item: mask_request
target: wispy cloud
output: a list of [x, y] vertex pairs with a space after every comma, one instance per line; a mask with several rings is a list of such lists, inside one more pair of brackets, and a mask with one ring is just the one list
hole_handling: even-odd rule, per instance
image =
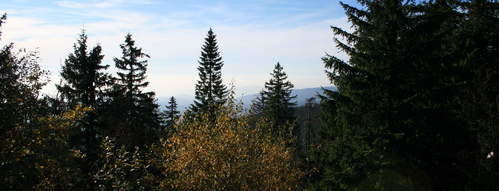
[[[114, 0], [106, 1], [55, 1], [52, 7], [26, 7], [22, 11], [11, 14], [5, 26], [2, 27], [3, 35], [2, 42], [14, 41], [18, 47], [39, 48], [42, 66], [50, 70], [52, 83], [47, 86], [44, 91], [51, 94], [55, 92], [54, 83], [58, 82], [61, 64], [70, 52], [80, 30], [84, 27], [89, 34], [90, 45], [102, 44], [105, 56], [104, 63], [114, 66], [111, 58], [120, 56], [121, 52], [119, 46], [123, 40], [125, 33], [131, 32], [140, 46], [151, 56], [149, 66], [148, 79], [151, 83], [150, 89], [156, 91], [159, 96], [167, 96], [193, 93], [197, 72], [196, 67], [201, 45], [209, 27], [213, 27], [218, 36], [225, 63], [224, 70], [224, 79], [236, 83], [239, 93], [254, 93], [261, 89], [268, 78], [274, 64], [279, 61], [283, 64], [292, 82], [299, 88], [328, 85], [321, 59], [325, 52], [345, 58], [347, 56], [335, 49], [329, 25], [348, 27], [347, 19], [343, 16], [335, 16], [328, 13], [328, 8], [309, 10], [305, 7], [289, 7], [297, 12], [266, 15], [273, 9], [285, 9], [283, 8], [264, 8], [272, 3], [282, 6], [285, 2], [280, 1], [255, 3], [251, 5], [243, 1], [236, 3], [222, 2], [209, 6], [201, 6], [188, 0], [182, 2], [164, 1], [147, 1], [134, 4], [134, 9], [125, 8], [131, 5], [130, 1]], [[67, 17], [68, 21], [62, 21], [53, 16], [59, 14]], [[33, 15], [38, 14], [35, 9], [43, 11], [45, 16]]]
[[110, 8], [114, 8], [122, 6], [126, 4], [151, 4], [154, 2], [150, 0], [131, 1], [123, 0], [96, 0], [88, 2], [63, 0], [65, 1], [57, 1], [54, 3], [58, 6], [66, 8], [78, 9], [91, 8], [97, 8], [101, 9]]

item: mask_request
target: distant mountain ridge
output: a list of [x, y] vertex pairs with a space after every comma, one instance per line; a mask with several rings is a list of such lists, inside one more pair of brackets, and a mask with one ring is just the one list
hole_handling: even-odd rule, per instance
[[[319, 98], [316, 96], [320, 95], [323, 95], [323, 88], [326, 89], [330, 90], [337, 91], [337, 88], [333, 86], [328, 86], [324, 87], [306, 88], [298, 89], [294, 89], [292, 95], [296, 95], [296, 97], [293, 101], [298, 105], [296, 106], [301, 106], [305, 104], [307, 99], [314, 97]], [[254, 99], [260, 95], [256, 93], [254, 94], [246, 95], [240, 98], [240, 100], [242, 100], [245, 107], [245, 108], [249, 107]], [[319, 99], [316, 100], [319, 101]]]
[[[313, 97], [317, 97], [318, 94], [323, 95], [323, 88], [330, 90], [337, 91], [337, 88], [333, 86], [327, 86], [325, 87], [304, 88], [300, 89], [294, 89], [292, 95], [298, 96], [294, 100], [297, 104], [297, 106], [301, 106], [305, 104], [307, 99]], [[184, 111], [192, 104], [194, 100], [194, 96], [188, 95], [175, 96], [177, 102], [179, 111]], [[252, 102], [252, 100], [256, 98], [259, 94], [255, 93], [253, 94], [245, 95], [236, 99], [239, 101], [242, 101], [245, 108], [249, 108]], [[165, 105], [168, 103], [169, 97], [161, 97], [157, 99], [160, 106], [160, 110], [163, 110]], [[319, 99], [316, 100], [319, 101]]]

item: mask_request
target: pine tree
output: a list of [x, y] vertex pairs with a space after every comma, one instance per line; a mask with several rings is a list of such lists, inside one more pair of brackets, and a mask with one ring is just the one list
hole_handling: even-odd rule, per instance
[[177, 106], [176, 99], [172, 96], [169, 101], [168, 103], [169, 104], [165, 106], [166, 110], [164, 111], [163, 111], [162, 115], [164, 123], [163, 126], [167, 128], [168, 129], [174, 126], [179, 118], [180, 117], [180, 113], [177, 109]]
[[390, 145], [400, 140], [400, 136], [404, 135], [399, 128], [405, 119], [397, 113], [405, 108], [404, 100], [410, 100], [414, 92], [409, 89], [418, 87], [410, 87], [419, 71], [415, 68], [416, 64], [411, 57], [408, 41], [410, 30], [415, 18], [408, 18], [412, 14], [409, 9], [410, 3], [406, 6], [399, 0], [387, 1], [359, 1], [364, 9], [360, 9], [341, 3], [344, 8], [349, 19], [354, 26], [355, 31], [351, 33], [337, 27], [332, 27], [333, 32], [347, 42], [335, 39], [338, 48], [350, 55], [350, 60], [346, 62], [336, 57], [328, 55], [323, 58], [326, 68], [333, 71], [326, 72], [332, 83], [338, 87], [338, 92], [325, 90], [326, 95], [322, 107], [324, 111], [321, 148], [318, 153], [312, 157], [321, 170], [319, 180], [315, 186], [346, 190], [354, 188], [367, 178], [367, 174], [376, 174], [381, 169], [387, 167], [393, 154]]
[[154, 92], [143, 92], [143, 88], [147, 87], [149, 83], [146, 80], [147, 62], [146, 58], [150, 58], [147, 54], [143, 53], [141, 48], [136, 47], [135, 42], [132, 38], [132, 34], [127, 34], [124, 43], [120, 45], [123, 54], [121, 58], [115, 58], [114, 61], [118, 70], [118, 78], [116, 78], [112, 93], [112, 100], [113, 108], [111, 112], [115, 120], [114, 122], [119, 122], [120, 127], [115, 130], [118, 140], [130, 146], [140, 146], [149, 143], [154, 140], [155, 131], [159, 129], [159, 123], [158, 105], [155, 103]]
[[283, 71], [283, 67], [278, 62], [271, 74], [272, 77], [269, 81], [265, 83], [265, 88], [262, 93], [262, 98], [264, 105], [264, 113], [266, 117], [270, 120], [271, 130], [272, 133], [283, 136], [289, 134], [289, 129], [286, 129], [290, 124], [294, 122], [294, 107], [296, 103], [292, 101], [297, 96], [292, 96], [292, 92], [293, 84], [287, 80], [287, 74]]
[[265, 108], [265, 101], [266, 101], [262, 90], [255, 99], [253, 99], [250, 107], [249, 114], [256, 117], [256, 116], [260, 116], [263, 115]]
[[92, 50], [88, 51], [87, 42], [88, 37], [83, 29], [77, 43], [73, 44], [74, 52], [69, 54], [62, 68], [61, 76], [64, 81], [63, 85], [56, 85], [59, 92], [66, 98], [69, 103], [70, 107], [74, 107], [76, 104], [80, 104], [85, 107], [90, 107], [94, 108], [97, 106], [98, 100], [103, 98], [103, 88], [106, 86], [109, 79], [108, 75], [104, 72], [110, 65], [103, 65], [102, 61], [105, 56], [101, 54], [102, 50], [100, 45], [95, 46]]
[[[320, 170], [314, 185], [331, 189], [359, 189], [372, 187], [373, 184], [382, 185], [382, 189], [398, 186], [416, 189], [455, 190], [474, 187], [469, 185], [473, 182], [466, 178], [475, 176], [476, 162], [470, 159], [476, 157], [476, 138], [471, 128], [465, 125], [466, 119], [457, 115], [461, 106], [457, 100], [462, 100], [464, 96], [460, 95], [464, 82], [460, 80], [461, 63], [464, 56], [458, 50], [463, 48], [454, 44], [464, 39], [455, 32], [463, 26], [463, 14], [468, 10], [447, 1], [439, 1], [424, 3], [416, 3], [411, 1], [390, 0], [386, 1], [359, 1], [363, 9], [342, 4], [355, 29], [351, 33], [337, 27], [332, 27], [334, 33], [342, 38], [336, 39], [337, 46], [351, 56], [347, 62], [328, 55], [323, 58], [331, 82], [338, 87], [338, 92], [327, 91], [322, 107], [324, 112], [321, 143], [312, 160]], [[404, 176], [404, 171], [416, 172], [408, 176]]]
[[250, 128], [251, 127], [255, 127], [256, 124], [262, 120], [266, 120], [264, 118], [265, 112], [264, 114], [265, 106], [265, 98], [263, 94], [263, 89], [258, 95], [258, 96], [253, 99], [251, 103], [250, 107], [247, 114], [248, 114], [249, 120], [248, 120]]
[[471, 181], [475, 183], [468, 187], [478, 190], [493, 190], [497, 188], [497, 184], [493, 180], [499, 178], [499, 174], [497, 174], [499, 167], [499, 132], [498, 128], [499, 114], [499, 51], [498, 46], [499, 32], [499, 25], [498, 20], [499, 16], [497, 1], [480, 0], [464, 1], [460, 10], [466, 10], [462, 16], [461, 22], [459, 26], [451, 29], [457, 31], [454, 37], [455, 45], [451, 48], [456, 52], [454, 55], [458, 60], [455, 72], [459, 77], [455, 78], [459, 86], [460, 93], [455, 100], [459, 103], [460, 110], [457, 114], [459, 118], [464, 119], [466, 125], [470, 130], [470, 135], [475, 135], [476, 144], [468, 144], [468, 152], [461, 152], [462, 155], [466, 156], [467, 165], [466, 171], [472, 171], [466, 176], [473, 177]]
[[211, 28], [208, 32], [205, 42], [202, 48], [201, 56], [198, 62], [200, 66], [198, 67], [199, 75], [199, 79], [195, 87], [195, 100], [190, 109], [194, 113], [203, 113], [208, 115], [212, 120], [216, 115], [216, 109], [226, 102], [227, 87], [223, 83], [221, 70], [223, 65], [223, 61], [218, 48], [216, 37]]
[[78, 40], [73, 46], [74, 52], [69, 54], [62, 68], [61, 75], [63, 82], [61, 85], [56, 85], [57, 88], [62, 97], [66, 99], [67, 104], [64, 104], [72, 108], [78, 105], [85, 107], [90, 107], [95, 110], [87, 113], [87, 115], [80, 128], [84, 129], [81, 135], [77, 135], [72, 138], [73, 144], [75, 144], [79, 147], [83, 145], [82, 150], [86, 153], [90, 160], [94, 160], [97, 156], [98, 143], [97, 140], [97, 129], [98, 124], [97, 119], [97, 115], [98, 106], [102, 103], [104, 95], [104, 90], [109, 80], [108, 74], [104, 72], [110, 65], [103, 65], [102, 61], [104, 57], [101, 53], [102, 49], [100, 45], [95, 46], [92, 50], [88, 51], [87, 42], [88, 37], [83, 29]]

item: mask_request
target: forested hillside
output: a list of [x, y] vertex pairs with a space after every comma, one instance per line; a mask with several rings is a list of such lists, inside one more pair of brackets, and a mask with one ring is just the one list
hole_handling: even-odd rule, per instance
[[[0, 184], [0, 190], [437, 190], [497, 190], [499, 186], [499, 45], [499, 3], [489, 0], [440, 0], [436, 1], [374, 0], [359, 0], [356, 5], [340, 3], [352, 27], [348, 29], [331, 26], [331, 35], [335, 37], [331, 44], [348, 55], [347, 61], [328, 54], [322, 58], [325, 71], [331, 84], [312, 96], [308, 93], [319, 89], [297, 91], [286, 70], [286, 63], [275, 63], [260, 91], [246, 107], [236, 95], [234, 86], [224, 80], [223, 67], [232, 63], [225, 63], [215, 27], [207, 30], [196, 67], [198, 73], [193, 100], [183, 113], [177, 98], [170, 97], [160, 105], [156, 93], [149, 90], [148, 70], [151, 57], [131, 33], [123, 34], [119, 55], [103, 55], [101, 45], [88, 46], [90, 36], [82, 29], [70, 52], [60, 52], [65, 58], [60, 71], [61, 81], [56, 85], [57, 95], [50, 96], [40, 93], [48, 81], [47, 71], [39, 65], [39, 53], [15, 46], [15, 42], [6, 42], [0, 37]], [[0, 27], [9, 21], [7, 13], [0, 17]], [[104, 56], [113, 58], [114, 65], [103, 64]]]

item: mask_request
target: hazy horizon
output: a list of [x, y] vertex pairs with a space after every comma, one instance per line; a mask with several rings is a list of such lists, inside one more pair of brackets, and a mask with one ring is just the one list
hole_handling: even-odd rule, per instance
[[338, 51], [334, 46], [330, 25], [348, 28], [349, 24], [338, 1], [319, 1], [309, 2], [272, 0], [247, 3], [243, 1], [221, 1], [209, 2], [152, 0], [136, 2], [130, 2], [119, 0], [93, 1], [50, 1], [8, 0], [0, 11], [9, 14], [6, 24], [2, 26], [2, 42], [14, 42], [16, 47], [39, 51], [40, 65], [45, 69], [50, 71], [49, 77], [51, 81], [42, 91], [47, 94], [55, 94], [56, 90], [54, 86], [60, 79], [59, 71], [68, 54], [73, 51], [73, 45], [84, 28], [88, 34], [90, 47], [101, 44], [105, 57], [103, 63], [111, 65], [110, 73], [115, 73], [113, 58], [122, 56], [118, 45], [123, 43], [125, 33], [132, 33], [138, 47], [142, 48], [150, 56], [147, 76], [150, 83], [148, 89], [156, 92], [157, 97], [164, 97], [184, 95], [193, 95], [195, 82], [198, 78], [197, 61], [200, 55], [201, 46], [208, 30], [212, 27], [216, 34], [224, 62], [223, 73], [224, 83], [234, 83], [238, 95], [246, 95], [255, 93], [262, 89], [264, 82], [270, 78], [269, 74], [278, 61], [282, 64], [290, 79], [297, 89], [330, 85], [324, 72], [324, 67], [321, 59], [326, 53], [346, 58], [345, 54]]

